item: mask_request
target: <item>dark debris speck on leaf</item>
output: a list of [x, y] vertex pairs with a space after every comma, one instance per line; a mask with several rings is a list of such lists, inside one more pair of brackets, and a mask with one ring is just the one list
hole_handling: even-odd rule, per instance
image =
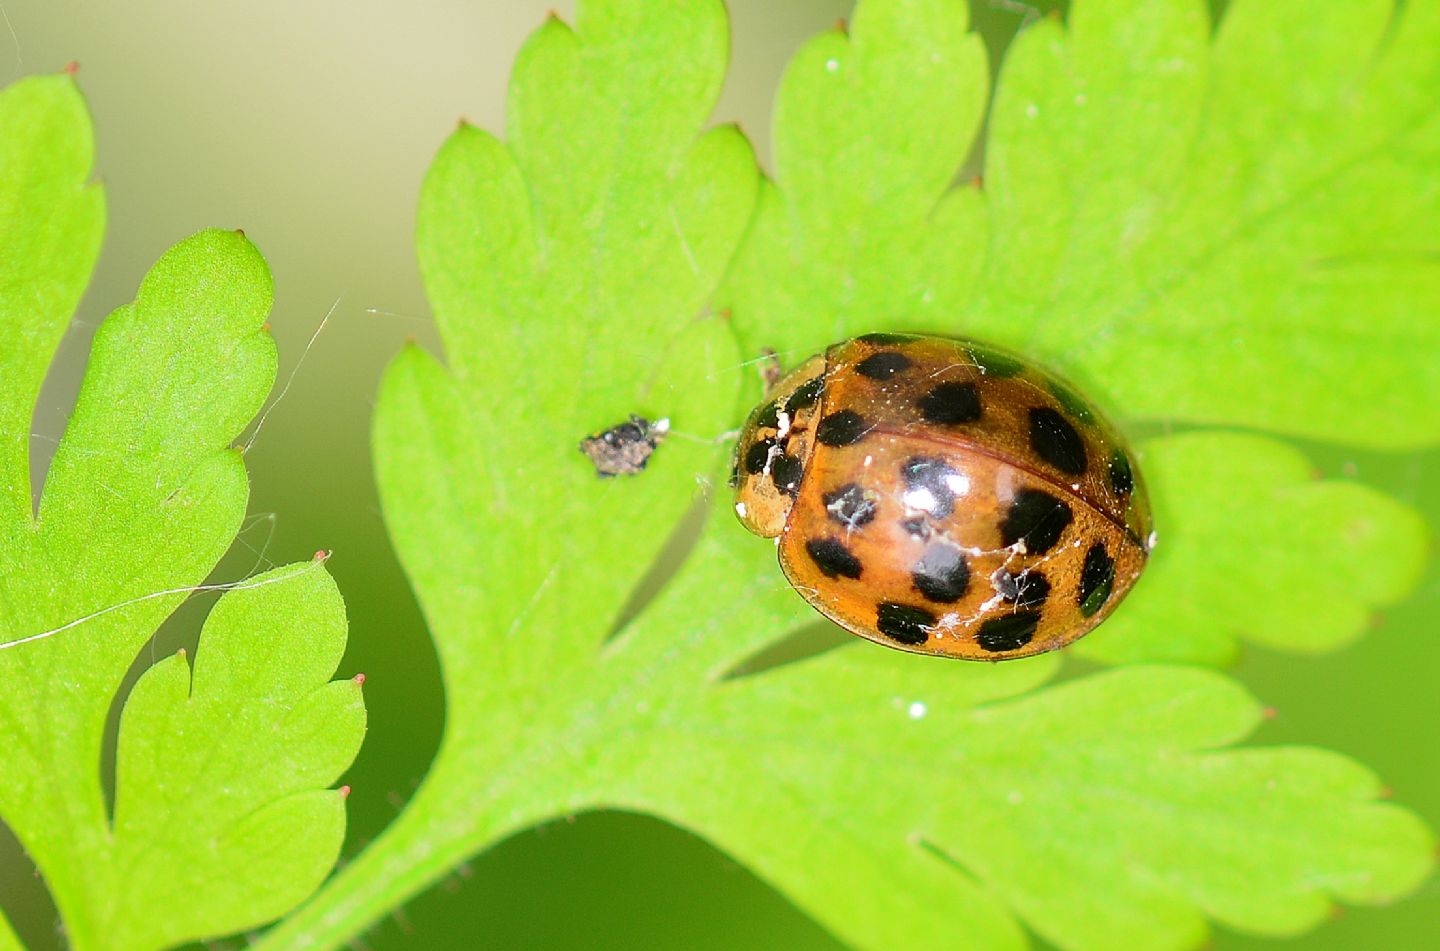
[[602, 477], [637, 474], [644, 469], [649, 459], [670, 428], [668, 418], [652, 422], [633, 413], [627, 421], [587, 437], [581, 441], [579, 448], [594, 464], [597, 474]]

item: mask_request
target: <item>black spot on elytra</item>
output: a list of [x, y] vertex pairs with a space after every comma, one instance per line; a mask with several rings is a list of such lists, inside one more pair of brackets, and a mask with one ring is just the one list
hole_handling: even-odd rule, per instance
[[787, 455], [780, 455], [775, 458], [771, 464], [770, 472], [772, 480], [777, 488], [783, 493], [792, 497], [796, 495], [801, 477], [803, 473], [803, 467], [798, 457]]
[[864, 343], [880, 346], [901, 344], [917, 338], [917, 335], [909, 334], [883, 333], [871, 333], [860, 336], [857, 340]]
[[1022, 372], [1025, 368], [1021, 362], [1009, 356], [991, 351], [981, 347], [972, 345], [965, 348], [975, 364], [985, 375], [1003, 378], [1012, 377]]
[[974, 422], [980, 418], [982, 410], [978, 389], [974, 383], [949, 382], [938, 385], [921, 397], [917, 404], [922, 416], [926, 421], [938, 424], [950, 425]]
[[1002, 544], [1010, 546], [1023, 539], [1027, 554], [1042, 555], [1054, 546], [1073, 519], [1073, 512], [1066, 502], [1041, 490], [1026, 488], [1018, 491], [1000, 524]]
[[770, 451], [776, 444], [775, 439], [767, 437], [752, 444], [745, 454], [744, 465], [745, 471], [752, 475], [757, 474], [763, 471], [769, 457]]
[[1031, 446], [1038, 456], [1064, 473], [1077, 476], [1085, 472], [1087, 465], [1086, 450], [1082, 439], [1074, 427], [1057, 411], [1048, 407], [1034, 407], [1029, 410], [1029, 432]]
[[1134, 485], [1132, 469], [1128, 458], [1122, 450], [1116, 449], [1112, 454], [1109, 463], [1109, 476], [1112, 488], [1119, 496], [1125, 496], [1132, 492]]
[[951, 545], [938, 543], [928, 547], [912, 571], [912, 579], [915, 588], [930, 601], [937, 603], [952, 603], [961, 599], [968, 588], [970, 572], [962, 552]]
[[823, 501], [829, 517], [852, 531], [870, 523], [875, 517], [878, 505], [873, 493], [868, 493], [857, 484], [850, 483], [823, 495]]
[[842, 576], [853, 579], [860, 578], [862, 571], [862, 566], [858, 558], [838, 539], [826, 538], [807, 541], [805, 545], [807, 552], [816, 565], [827, 577], [834, 578]]
[[1114, 559], [1109, 555], [1103, 542], [1097, 542], [1088, 549], [1083, 563], [1078, 594], [1078, 601], [1082, 614], [1087, 617], [1092, 616], [1101, 609], [1112, 593], [1114, 577]]
[[915, 508], [924, 508], [930, 517], [938, 519], [947, 517], [954, 510], [955, 494], [950, 485], [951, 480], [959, 474], [940, 458], [912, 457], [901, 466], [900, 473], [909, 490], [927, 490], [934, 502], [927, 507], [916, 505]]
[[1032, 611], [1022, 611], [984, 621], [977, 632], [976, 641], [981, 648], [990, 652], [1002, 652], [1020, 649], [1031, 641], [1040, 619], [1039, 613]]
[[824, 376], [817, 376], [803, 383], [785, 399], [786, 409], [793, 412], [813, 406], [823, 391], [824, 385]]
[[773, 401], [761, 409], [757, 414], [752, 424], [755, 428], [779, 429], [779, 409], [777, 403]]
[[1087, 425], [1093, 422], [1093, 412], [1088, 404], [1070, 389], [1054, 380], [1047, 381], [1047, 387], [1070, 416], [1080, 422]]
[[828, 446], [839, 447], [850, 445], [860, 440], [868, 429], [868, 423], [857, 413], [849, 409], [836, 412], [822, 418], [816, 429], [815, 438], [821, 443]]
[[924, 609], [893, 602], [883, 602], [878, 606], [876, 627], [883, 634], [900, 643], [908, 645], [917, 645], [923, 643], [928, 639], [929, 631], [936, 623], [936, 616]]
[[870, 379], [880, 381], [888, 380], [895, 375], [913, 366], [913, 362], [906, 356], [896, 351], [880, 351], [862, 360], [856, 367], [858, 373]]
[[995, 575], [993, 579], [996, 590], [1006, 602], [1013, 604], [1018, 608], [1026, 609], [1041, 607], [1046, 601], [1051, 590], [1051, 584], [1041, 571], [1030, 569], [1014, 574], [1001, 568]]

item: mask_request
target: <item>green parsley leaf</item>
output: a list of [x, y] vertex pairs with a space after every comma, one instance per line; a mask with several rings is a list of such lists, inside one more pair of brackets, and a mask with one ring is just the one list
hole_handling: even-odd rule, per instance
[[[1004, 201], [948, 184], [971, 145], [984, 103], [984, 61], [960, 2], [866, 0], [847, 34], [826, 34], [797, 55], [779, 96], [775, 183], [760, 186], [756, 216], [740, 242], [756, 179], [738, 137], [700, 130], [719, 83], [725, 22], [718, 4], [594, 0], [581, 6], [574, 31], [552, 21], [531, 40], [515, 69], [508, 143], [462, 128], [436, 158], [422, 197], [418, 243], [449, 366], [412, 347], [391, 365], [377, 406], [374, 453], [387, 522], [438, 644], [447, 698], [446, 733], [431, 772], [399, 818], [310, 903], [260, 942], [268, 949], [340, 943], [468, 856], [533, 823], [590, 808], [619, 807], [663, 816], [725, 848], [855, 946], [1024, 947], [1026, 927], [1063, 948], [1177, 948], [1200, 942], [1209, 919], [1261, 934], [1292, 934], [1318, 924], [1333, 902], [1383, 902], [1412, 890], [1432, 866], [1433, 837], [1411, 813], [1381, 801], [1376, 780], [1347, 758], [1315, 749], [1233, 749], [1259, 722], [1260, 705], [1225, 676], [1205, 670], [1139, 665], [1047, 687], [1060, 661], [1052, 656], [986, 667], [914, 657], [860, 643], [774, 667], [757, 661], [814, 616], [783, 582], [769, 546], [745, 534], [721, 505], [698, 532], [690, 523], [666, 538], [704, 479], [714, 486], [721, 467], [701, 438], [735, 422], [755, 381], [740, 362], [773, 345], [792, 362], [851, 332], [909, 327], [967, 332], [962, 301], [1000, 338], [1035, 315], [1004, 312], [990, 232], [1023, 185], [1012, 181]], [[574, 444], [632, 414], [670, 418], [676, 431], [638, 476], [601, 480]], [[1132, 50], [1184, 45], [1197, 18], [1168, 11], [1111, 25], [1121, 71]], [[1332, 538], [1354, 513], [1384, 507], [1326, 489], [1314, 507], [1331, 519], [1309, 537]], [[1270, 504], [1292, 477], [1286, 455], [1266, 462], [1249, 504]], [[1037, 254], [1065, 246], [1065, 207], [1033, 235]], [[723, 300], [742, 344], [737, 352], [710, 312]], [[1132, 392], [1156, 370], [1114, 360]], [[1163, 91], [1167, 74], [1140, 56], [1145, 88]], [[1148, 313], [1162, 339], [1172, 324]], [[1392, 443], [1424, 436], [1401, 427]]]
[[1007, 57], [993, 110], [986, 160], [987, 260], [970, 305], [976, 330], [1073, 369], [1129, 416], [1241, 425], [1364, 446], [1406, 449], [1440, 441], [1440, 324], [1416, 318], [1418, 301], [1440, 302], [1440, 272], [1432, 264], [1440, 235], [1440, 198], [1434, 175], [1440, 153], [1440, 6], [1429, 0], [1399, 5], [1383, 0], [1317, 6], [1298, 0], [1236, 0], [1212, 37], [1204, 3], [1076, 2], [1067, 25], [1045, 20], [1018, 38]]
[[0, 278], [0, 332], [7, 344], [0, 348], [0, 376], [10, 397], [0, 401], [0, 517], [11, 522], [30, 515], [29, 430], [35, 402], [22, 397], [37, 395], [50, 359], [83, 292], [99, 252], [105, 217], [103, 189], [86, 181], [93, 161], [93, 135], [86, 107], [70, 75], [30, 77], [0, 90], [0, 246], [6, 250]]
[[275, 345], [262, 326], [273, 296], [269, 268], [239, 232], [204, 231], [169, 250], [146, 277], [134, 302], [115, 311], [100, 327], [75, 410], [32, 511], [29, 424], [47, 366], [94, 262], [103, 220], [103, 193], [86, 183], [93, 145], [88, 115], [70, 76], [22, 80], [0, 94], [0, 246], [6, 270], [0, 293], [0, 526], [0, 813], [44, 874], [73, 948], [154, 948], [251, 927], [278, 915], [313, 890], [337, 856], [344, 825], [342, 794], [324, 789], [351, 761], [363, 731], [363, 710], [355, 682], [324, 686], [344, 650], [344, 607], [322, 563], [293, 566], [249, 581], [220, 599], [201, 638], [194, 676], [181, 656], [162, 661], [141, 677], [122, 712], [114, 819], [107, 807], [100, 767], [107, 715], [127, 669], [161, 622], [206, 576], [233, 540], [243, 517], [249, 490], [240, 451], [228, 447], [259, 408], [276, 376]]
[[[1371, 624], [1374, 609], [1400, 601], [1417, 585], [1428, 547], [1427, 528], [1416, 510], [1352, 480], [1318, 479], [1300, 451], [1257, 435], [1217, 432], [1196, 432], [1146, 441], [1139, 446], [1139, 459], [1157, 501], [1156, 524], [1176, 528], [1163, 533], [1140, 582], [1112, 618], [1073, 647], [1078, 654], [1111, 663], [1156, 660], [1223, 665], [1234, 661], [1240, 637], [1268, 647], [1304, 653], [1330, 651], [1353, 641]], [[1207, 473], [1208, 481], [1194, 481], [1196, 473]]]

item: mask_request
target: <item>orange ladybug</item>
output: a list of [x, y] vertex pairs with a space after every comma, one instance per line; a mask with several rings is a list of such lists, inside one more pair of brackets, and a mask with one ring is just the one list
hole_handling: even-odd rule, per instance
[[855, 634], [902, 650], [976, 660], [1010, 660], [1063, 647], [1091, 630], [1109, 615], [1139, 577], [1153, 542], [1148, 499], [1129, 452], [1115, 430], [1064, 382], [1004, 351], [968, 340], [909, 334], [870, 334], [836, 344], [786, 375], [749, 418], [737, 443], [732, 483], [739, 519], [754, 534], [777, 539], [780, 563], [791, 585], [820, 613]]

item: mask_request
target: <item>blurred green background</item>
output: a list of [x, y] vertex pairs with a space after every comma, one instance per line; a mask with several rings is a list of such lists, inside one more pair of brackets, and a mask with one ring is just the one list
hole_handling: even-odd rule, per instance
[[[327, 309], [336, 310], [248, 456], [253, 486], [251, 523], [216, 577], [234, 580], [257, 566], [306, 559], [317, 547], [335, 550], [331, 568], [348, 600], [352, 640], [341, 674], [366, 673], [370, 734], [351, 774], [349, 856], [384, 827], [416, 787], [438, 742], [443, 705], [433, 649], [385, 535], [370, 472], [367, 436], [374, 389], [382, 367], [408, 336], [437, 347], [415, 263], [411, 228], [419, 183], [430, 158], [459, 117], [498, 131], [509, 64], [525, 37], [552, 8], [568, 19], [574, 4], [536, 0], [193, 3], [136, 1], [8, 0], [0, 30], [0, 78], [55, 71], [74, 59], [98, 129], [98, 174], [107, 185], [110, 224], [98, 271], [45, 389], [35, 422], [37, 464], [43, 466], [66, 420], [95, 326], [110, 309], [129, 300], [144, 270], [173, 242], [204, 226], [243, 227], [267, 256], [278, 285], [273, 322], [286, 380]], [[475, 859], [356, 943], [362, 948], [737, 948], [838, 949], [840, 945], [763, 883], [700, 840], [645, 817], [593, 813], [532, 830]], [[1329, 657], [1298, 658], [1251, 651], [1237, 673], [1277, 713], [1257, 741], [1329, 745], [1372, 765], [1405, 803], [1440, 828], [1440, 624], [1440, 572], [1432, 565], [1415, 597], [1382, 618], [1363, 642]], [[738, 120], [765, 157], [770, 98], [787, 58], [804, 39], [849, 14], [844, 0], [731, 0], [734, 57], [716, 118]], [[1440, 947], [1440, 883], [1391, 909], [1346, 910], [1322, 931], [1282, 944], [1221, 933], [1217, 948], [1412, 949]], [[1440, 452], [1390, 457], [1309, 446], [1319, 471], [1374, 484], [1423, 509], [1431, 525], [1440, 527]], [[33, 950], [64, 945], [43, 887], [9, 835], [0, 833], [0, 899]], [[995, 56], [1030, 13], [1011, 0], [974, 0], [975, 19]], [[165, 626], [140, 664], [193, 641], [209, 601], [197, 598]]]

